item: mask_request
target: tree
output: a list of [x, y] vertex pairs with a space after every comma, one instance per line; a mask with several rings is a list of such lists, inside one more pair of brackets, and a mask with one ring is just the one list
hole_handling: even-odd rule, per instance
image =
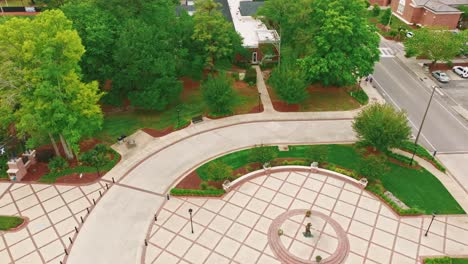
[[303, 102], [304, 100], [308, 98], [309, 94], [307, 90], [308, 85], [307, 78], [302, 69], [294, 64], [288, 63], [283, 63], [272, 71], [271, 76], [268, 81], [271, 85], [280, 98], [288, 104], [295, 104]]
[[270, 146], [259, 145], [252, 148], [251, 152], [250, 157], [251, 162], [260, 162], [262, 165], [270, 162], [273, 160], [278, 156], [277, 152], [274, 147]]
[[205, 172], [209, 181], [220, 181], [232, 178], [232, 167], [223, 162], [219, 161], [213, 161], [208, 164], [208, 165]]
[[372, 10], [373, 17], [374, 16], [376, 17], [380, 15], [381, 9], [379, 5], [378, 4], [374, 4]]
[[325, 85], [344, 86], [355, 84], [359, 78], [366, 76], [373, 72], [374, 65], [379, 59], [379, 37], [376, 33], [375, 27], [371, 26], [367, 20], [364, 1], [358, 0], [316, 0], [312, 2], [312, 13], [311, 22], [313, 31], [308, 33], [314, 36], [312, 42], [315, 51], [300, 60], [301, 65], [312, 82], [320, 82]]
[[450, 61], [459, 54], [463, 46], [466, 45], [466, 42], [462, 42], [461, 38], [449, 31], [438, 28], [428, 29], [430, 28], [421, 28], [415, 33], [413, 37], [406, 40], [405, 45], [406, 53], [411, 56], [421, 56], [431, 60], [433, 65], [439, 61]]
[[[67, 158], [73, 158], [73, 152], [79, 153], [78, 141], [83, 137], [89, 136], [102, 126], [102, 111], [97, 103], [102, 94], [98, 91], [97, 82], [81, 83], [79, 62], [84, 52], [84, 48], [76, 31], [72, 29], [72, 24], [60, 10], [50, 10], [42, 13], [32, 20], [14, 18], [0, 25], [0, 50], [4, 51], [0, 56], [0, 62], [8, 67], [8, 73], [15, 73], [5, 77], [12, 82], [20, 85], [12, 88], [16, 93], [16, 106], [11, 110], [14, 114], [16, 127], [20, 135], [30, 135], [29, 144], [37, 144], [46, 134], [50, 138], [56, 151], [55, 137], [59, 136]], [[17, 82], [18, 75], [23, 81]]]
[[199, 0], [195, 2], [197, 12], [194, 15], [194, 32], [192, 37], [194, 41], [199, 43], [203, 48], [207, 64], [212, 71], [216, 62], [221, 59], [233, 59], [237, 51], [243, 48], [241, 38], [234, 28], [233, 25], [226, 20], [218, 9], [220, 5], [212, 0]]
[[92, 2], [76, 2], [64, 4], [61, 9], [68, 18], [73, 21], [73, 28], [77, 30], [79, 35], [86, 50], [80, 62], [84, 77], [86, 81], [97, 80], [103, 81], [112, 78], [112, 74], [115, 69], [115, 63], [113, 59], [112, 54], [115, 48], [115, 44], [117, 37], [117, 27], [118, 23], [116, 18], [111, 13], [101, 9]]
[[381, 24], [386, 25], [388, 25], [390, 21], [392, 15], [392, 11], [391, 8], [387, 8], [384, 12], [380, 18], [380, 20]]
[[396, 111], [391, 105], [385, 104], [373, 104], [360, 112], [355, 118], [352, 125], [353, 129], [357, 134], [358, 139], [365, 144], [371, 144], [374, 148], [384, 152], [392, 148], [399, 147], [402, 143], [410, 138], [411, 134], [411, 129], [407, 121], [406, 113], [402, 111]]
[[151, 17], [138, 17], [129, 19], [124, 22], [119, 33], [119, 37], [117, 41], [114, 56], [118, 69], [122, 69], [116, 73], [113, 89], [110, 92], [121, 98], [129, 97], [132, 105], [147, 109], [151, 109], [159, 111], [164, 110], [168, 104], [178, 98], [182, 89], [181, 83], [176, 78], [177, 71], [175, 57], [177, 56], [179, 44], [174, 33], [174, 28], [177, 23], [177, 19], [174, 12], [172, 2], [166, 1], [162, 1], [155, 4], [148, 4], [147, 9], [153, 10]]
[[204, 100], [212, 112], [219, 114], [224, 114], [231, 113], [233, 105], [234, 99], [236, 95], [232, 87], [232, 79], [224, 73], [221, 73], [217, 76], [210, 75], [207, 80], [202, 84], [201, 89]]
[[361, 159], [360, 162], [358, 169], [360, 174], [364, 176], [368, 177], [372, 179], [375, 179], [384, 174], [388, 169], [386, 165], [386, 160], [385, 156], [381, 155], [368, 155], [368, 156]]

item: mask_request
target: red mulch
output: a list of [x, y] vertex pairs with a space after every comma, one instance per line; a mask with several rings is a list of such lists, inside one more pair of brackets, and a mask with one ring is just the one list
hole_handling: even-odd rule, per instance
[[298, 112], [300, 109], [300, 105], [298, 104], [287, 104], [286, 102], [280, 101], [272, 101], [273, 107], [276, 111], [281, 112]]
[[[193, 189], [198, 190], [200, 189], [200, 185], [202, 181], [201, 178], [200, 178], [195, 169], [195, 171], [193, 171], [189, 174], [176, 185], [176, 188], [185, 189]], [[233, 170], [233, 174], [234, 176], [240, 174], [240, 175], [244, 175], [248, 173], [249, 172], [246, 168], [248, 165], [251, 169], [256, 170], [261, 169], [262, 167], [260, 163], [252, 163], [245, 166], [235, 170]], [[217, 188], [218, 189], [222, 189], [222, 185], [223, 181], [208, 181], [209, 185]]]
[[[418, 169], [422, 167], [418, 165], [416, 165], [410, 166], [409, 164], [405, 163], [393, 158], [389, 157], [387, 157], [387, 160], [390, 162], [400, 166], [409, 168]], [[365, 157], [366, 157], [370, 155], [375, 155], [377, 156], [382, 155], [382, 152], [373, 149], [375, 148], [369, 146], [364, 148], [366, 150], [363, 155]]]
[[245, 89], [251, 89], [249, 85], [247, 85], [249, 84], [243, 81], [237, 80], [233, 83], [233, 88], [238, 90]]
[[[38, 162], [36, 164], [29, 166], [27, 174], [23, 177], [22, 181], [37, 181], [43, 176], [50, 172], [48, 168], [48, 163]], [[82, 153], [90, 150], [98, 144], [102, 142], [97, 139], [89, 139], [87, 140], [83, 140], [80, 144], [80, 149]], [[78, 162], [76, 157], [68, 161], [70, 169], [71, 168], [78, 166]], [[88, 183], [89, 181], [84, 177], [80, 180], [78, 175], [76, 175], [77, 180], [73, 180], [71, 183]], [[36, 147], [36, 151], [44, 150], [48, 149], [53, 151], [52, 145], [45, 145], [37, 148]], [[65, 156], [60, 141], [57, 141], [57, 145], [62, 156]], [[67, 180], [59, 180], [63, 177], [57, 179], [57, 182], [65, 182], [69, 183]], [[70, 177], [68, 176], [64, 176], [63, 178]]]
[[453, 66], [459, 66], [468, 67], [468, 63], [454, 63], [452, 64], [454, 65], [450, 66], [445, 63], [437, 63], [434, 65], [430, 64], [429, 67], [429, 69], [430, 71], [441, 70], [443, 71], [452, 70]]
[[187, 77], [182, 77], [178, 80], [182, 81], [183, 87], [184, 90], [188, 89], [189, 90], [194, 89], [198, 89], [200, 86], [200, 81], [193, 80]]
[[[173, 126], [160, 130], [158, 130], [150, 128], [142, 128], [141, 130], [150, 135], [153, 137], [161, 137], [176, 131]], [[188, 122], [186, 125], [180, 128], [179, 129], [179, 130], [187, 127], [192, 123]]]

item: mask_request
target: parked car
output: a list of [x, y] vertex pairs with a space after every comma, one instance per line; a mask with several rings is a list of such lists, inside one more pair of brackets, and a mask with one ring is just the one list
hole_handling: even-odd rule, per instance
[[468, 67], [456, 66], [454, 66], [452, 70], [458, 75], [463, 78], [468, 78]]
[[437, 79], [440, 82], [444, 83], [448, 83], [450, 80], [450, 79], [446, 73], [441, 71], [433, 71], [432, 73], [433, 77]]

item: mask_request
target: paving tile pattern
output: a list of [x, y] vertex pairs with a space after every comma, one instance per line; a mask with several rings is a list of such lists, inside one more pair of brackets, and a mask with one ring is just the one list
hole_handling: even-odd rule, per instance
[[[411, 217], [399, 217], [378, 199], [372, 195], [344, 181], [318, 174], [298, 172], [282, 172], [251, 179], [221, 198], [171, 198], [160, 210], [147, 235], [148, 243], [142, 263], [160, 263], [164, 264], [175, 263], [280, 263], [268, 244], [268, 230], [273, 220], [281, 214], [294, 209], [309, 209], [329, 216], [341, 225], [349, 240], [350, 250], [345, 263], [387, 263], [412, 264], [419, 263], [419, 256], [454, 254], [459, 255], [468, 254], [468, 216], [436, 216], [427, 238], [424, 234], [430, 221], [431, 216]], [[193, 225], [194, 233], [191, 232], [189, 209], [193, 209]], [[285, 236], [284, 245], [293, 242]]]
[[58, 264], [65, 258], [65, 249], [69, 249], [75, 234], [75, 227], [79, 230], [81, 223], [81, 218], [85, 219], [88, 213], [87, 208], [92, 208], [93, 203], [98, 201], [100, 193], [104, 194], [106, 182], [98, 182], [93, 184], [79, 187], [74, 186], [14, 183], [0, 196], [0, 215], [11, 215], [28, 217], [30, 221], [26, 227], [16, 232], [0, 232], [0, 263], [54, 263]]

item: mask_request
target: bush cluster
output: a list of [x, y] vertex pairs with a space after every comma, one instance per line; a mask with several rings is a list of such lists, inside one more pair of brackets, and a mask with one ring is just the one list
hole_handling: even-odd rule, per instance
[[248, 86], [254, 86], [256, 84], [257, 78], [256, 70], [253, 68], [249, 68], [246, 72], [245, 76], [244, 81], [250, 85]]
[[[411, 158], [389, 151], [385, 154], [389, 157], [399, 161], [405, 164], [409, 164], [411, 160]], [[412, 165], [414, 166], [418, 165], [417, 161], [413, 160]]]
[[68, 167], [69, 164], [68, 163], [64, 158], [60, 157], [55, 157], [51, 159], [48, 165], [48, 167], [51, 172], [59, 172]]
[[366, 105], [368, 103], [369, 99], [368, 95], [367, 95], [363, 89], [357, 89], [359, 90], [351, 91], [348, 93], [354, 98], [362, 105]]

